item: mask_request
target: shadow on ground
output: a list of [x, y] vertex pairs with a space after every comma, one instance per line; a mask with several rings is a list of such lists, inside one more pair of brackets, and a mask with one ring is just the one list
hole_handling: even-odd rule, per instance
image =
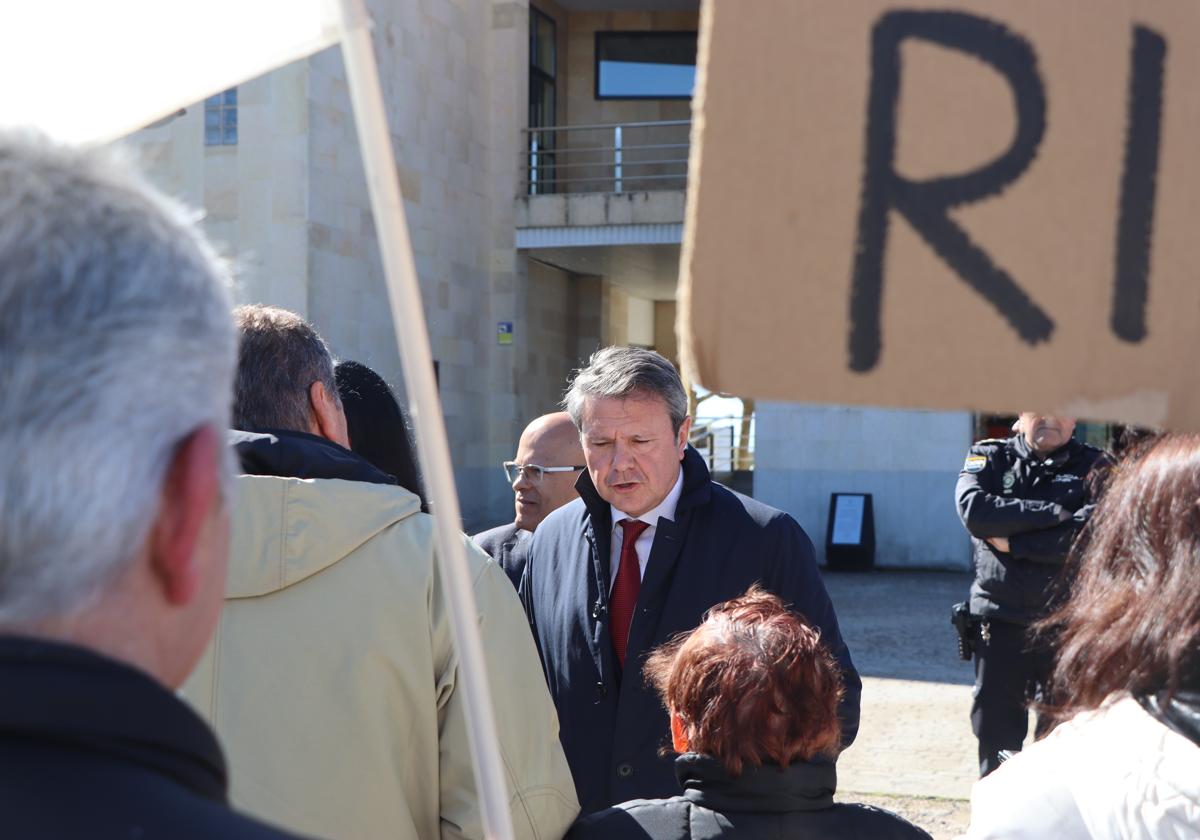
[[823, 570], [824, 580], [837, 612], [841, 628], [856, 666], [862, 676], [968, 685], [973, 684], [973, 666], [958, 658], [955, 633], [949, 619], [952, 604], [966, 599], [971, 577], [964, 572], [897, 571], [837, 572]]

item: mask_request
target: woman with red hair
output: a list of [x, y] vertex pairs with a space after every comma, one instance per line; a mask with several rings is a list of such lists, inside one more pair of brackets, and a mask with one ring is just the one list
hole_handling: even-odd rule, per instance
[[839, 668], [815, 629], [785, 607], [778, 597], [753, 587], [744, 595], [711, 608], [699, 628], [657, 649], [649, 656], [644, 673], [658, 690], [670, 714], [677, 775], [684, 793], [670, 799], [630, 801], [592, 815], [577, 823], [568, 837], [578, 839], [639, 837], [667, 840], [696, 838], [928, 838], [928, 834], [888, 812], [861, 805], [833, 804], [836, 777], [834, 761], [840, 746], [838, 705], [843, 689]]

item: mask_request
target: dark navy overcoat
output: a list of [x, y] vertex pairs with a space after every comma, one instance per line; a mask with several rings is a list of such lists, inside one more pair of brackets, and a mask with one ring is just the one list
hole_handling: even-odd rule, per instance
[[576, 485], [582, 497], [551, 513], [536, 529], [520, 589], [559, 717], [560, 735], [584, 814], [632, 799], [669, 797], [681, 793], [674, 771], [673, 755], [660, 753], [669, 744], [668, 717], [655, 691], [642, 679], [641, 666], [647, 653], [676, 634], [696, 627], [709, 607], [744, 593], [755, 581], [775, 593], [818, 628], [843, 669], [846, 690], [841, 710], [844, 743], [848, 745], [857, 733], [861, 687], [818, 568], [811, 540], [791, 516], [714, 483], [702, 457], [689, 446], [683, 459], [683, 486], [674, 521], [660, 518], [633, 616], [624, 675], [617, 666], [609, 635], [609, 601], [611, 511], [584, 471]]

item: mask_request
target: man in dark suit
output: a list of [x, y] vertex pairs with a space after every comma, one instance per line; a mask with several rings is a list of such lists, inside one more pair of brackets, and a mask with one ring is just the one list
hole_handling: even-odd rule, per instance
[[474, 535], [473, 541], [501, 566], [516, 586], [520, 584], [533, 531], [550, 512], [578, 497], [574, 484], [579, 472], [584, 469], [583, 455], [578, 434], [567, 412], [557, 412], [537, 418], [526, 427], [520, 439], [515, 461], [505, 461], [504, 467], [515, 494], [515, 521]]
[[564, 403], [581, 437], [587, 470], [576, 483], [581, 498], [552, 513], [534, 533], [521, 590], [559, 716], [561, 737], [584, 814], [630, 799], [668, 797], [680, 793], [671, 760], [659, 754], [669, 722], [655, 692], [641, 679], [642, 656], [679, 632], [696, 628], [709, 607], [742, 594], [756, 581], [814, 624], [841, 667], [846, 690], [840, 708], [844, 745], [857, 734], [861, 685], [818, 570], [811, 540], [790, 516], [713, 483], [702, 457], [687, 445], [690, 423], [685, 392], [676, 370], [662, 355], [638, 348], [616, 347], [598, 351], [571, 384]]

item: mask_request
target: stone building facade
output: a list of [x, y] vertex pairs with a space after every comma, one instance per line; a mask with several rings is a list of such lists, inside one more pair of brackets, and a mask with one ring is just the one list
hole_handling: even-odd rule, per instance
[[[515, 247], [523, 136], [526, 127], [529, 3], [479, 0], [370, 0], [373, 35], [423, 298], [427, 321], [466, 527], [496, 523], [511, 515], [511, 498], [499, 462], [512, 456], [519, 431], [530, 418], [554, 409], [571, 370], [604, 342], [654, 343], [655, 302], [623, 288], [610, 277], [565, 269]], [[332, 48], [237, 87], [237, 143], [205, 146], [203, 102], [162, 126], [144, 130], [128, 139], [157, 183], [204, 211], [206, 228], [236, 264], [238, 301], [270, 303], [298, 311], [315, 324], [339, 358], [359, 360], [377, 369], [404, 394], [400, 366], [340, 50]], [[590, 75], [589, 38], [596, 27], [653, 26], [661, 13], [582, 11], [547, 3], [547, 11], [560, 19], [561, 118], [577, 111], [591, 121], [659, 117], [665, 108], [643, 103], [623, 110], [620, 102], [591, 110], [589, 82], [572, 80], [573, 61]], [[695, 27], [695, 11], [686, 11], [661, 22]], [[498, 324], [512, 323], [512, 344], [499, 343]], [[686, 115], [688, 103], [671, 102], [665, 110]]]
[[[555, 409], [572, 369], [603, 344], [649, 345], [676, 359], [675, 296], [683, 222], [691, 100], [686, 96], [602, 96], [598, 80], [602, 37], [687, 35], [697, 30], [699, 0], [368, 0], [375, 47], [422, 295], [430, 335], [466, 530], [474, 531], [512, 518], [512, 497], [499, 463], [513, 456], [520, 431], [530, 418]], [[236, 143], [206, 145], [206, 103], [128, 139], [159, 184], [204, 211], [206, 227], [237, 265], [237, 300], [285, 306], [312, 320], [340, 358], [364, 361], [405, 392], [341, 54], [335, 47], [245, 83], [236, 89]], [[795, 515], [821, 547], [831, 491], [873, 492], [881, 565], [962, 567], [970, 554], [950, 501], [956, 471], [971, 437], [971, 415], [759, 403], [754, 495]], [[533, 77], [552, 88], [550, 107], [534, 108]], [[500, 325], [511, 326], [511, 342], [500, 342]]]

